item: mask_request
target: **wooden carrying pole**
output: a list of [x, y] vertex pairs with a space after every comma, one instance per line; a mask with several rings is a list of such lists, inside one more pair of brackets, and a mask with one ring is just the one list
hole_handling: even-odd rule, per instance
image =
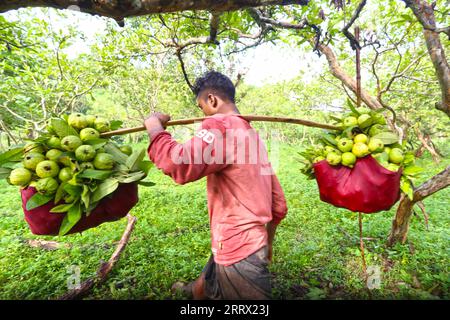
[[[318, 123], [306, 120], [293, 118], [252, 115], [245, 115], [241, 117], [249, 121], [259, 121], [272, 122], [289, 123], [303, 125], [311, 127], [315, 127], [324, 129], [335, 130], [340, 130], [340, 128], [336, 126], [325, 124]], [[143, 131], [147, 130], [145, 126], [139, 126], [141, 127], [128, 128], [120, 129], [113, 131], [102, 133], [99, 137], [110, 137], [116, 135], [120, 135]], [[192, 124], [207, 119], [207, 117], [199, 117], [201, 118], [180, 119], [167, 122], [166, 126], [171, 126]]]

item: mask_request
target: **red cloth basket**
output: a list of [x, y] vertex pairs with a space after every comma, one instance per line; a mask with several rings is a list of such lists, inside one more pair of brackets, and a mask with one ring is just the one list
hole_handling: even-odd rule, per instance
[[[81, 232], [88, 229], [93, 228], [105, 222], [115, 221], [126, 216], [129, 211], [135, 206], [138, 201], [138, 188], [137, 184], [132, 183], [130, 184], [120, 184], [116, 191], [109, 196], [101, 200], [96, 208], [87, 217], [84, 213], [80, 221], [66, 234]], [[33, 234], [38, 235], [58, 235], [62, 221], [66, 214], [64, 213], [51, 213], [50, 210], [56, 206], [52, 201], [46, 204], [31, 210], [26, 210], [26, 203], [36, 192], [35, 188], [29, 187], [21, 190], [22, 205], [26, 220]]]
[[337, 207], [342, 207], [355, 212], [372, 213], [390, 209], [398, 200], [400, 196], [400, 181], [402, 170], [400, 169], [396, 172], [391, 171], [381, 166], [373, 157], [369, 155], [365, 157], [358, 159], [352, 169], [342, 165], [336, 166], [329, 165], [325, 159], [313, 165], [314, 171], [320, 194], [320, 199]]

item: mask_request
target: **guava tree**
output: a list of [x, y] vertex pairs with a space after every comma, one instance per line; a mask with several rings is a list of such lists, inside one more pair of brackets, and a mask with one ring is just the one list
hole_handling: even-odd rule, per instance
[[[111, 41], [124, 50], [120, 51], [120, 56], [142, 55], [147, 56], [171, 53], [178, 61], [187, 86], [192, 87], [190, 74], [198, 74], [203, 65], [189, 64], [185, 61], [206, 61], [203, 66], [217, 63], [223, 55], [229, 56], [257, 46], [266, 42], [284, 42], [293, 47], [308, 47], [326, 60], [329, 68], [330, 85], [340, 86], [350, 100], [356, 100], [357, 84], [355, 77], [353, 58], [355, 48], [362, 51], [362, 65], [366, 68], [360, 98], [370, 109], [383, 109], [390, 126], [397, 131], [402, 138], [415, 137], [420, 141], [418, 149], [422, 148], [439, 155], [432, 141], [434, 128], [427, 125], [417, 125], [417, 120], [423, 116], [423, 111], [428, 112], [426, 119], [436, 119], [437, 126], [443, 126], [450, 114], [450, 68], [446, 56], [449, 46], [448, 37], [450, 37], [449, 16], [450, 10], [444, 1], [428, 2], [423, 0], [350, 1], [341, 0], [325, 1], [205, 1], [141, 1], [137, 0], [121, 1], [19, 1], [0, 3], [0, 12], [26, 6], [45, 6], [78, 10], [88, 13], [111, 17], [123, 27], [125, 17], [146, 16], [127, 19], [134, 30], [139, 30], [132, 35], [139, 41], [131, 41], [125, 46], [121, 46], [125, 38], [115, 37]], [[450, 183], [450, 167], [414, 189], [412, 201], [406, 197], [401, 199], [389, 238], [389, 244], [405, 240], [413, 206], [434, 193], [447, 187]], [[357, 40], [353, 32], [354, 25], [360, 26], [362, 31], [361, 40]], [[377, 13], [372, 16], [368, 14], [368, 8]], [[421, 99], [414, 94], [424, 94]], [[403, 103], [408, 98], [408, 104]]]

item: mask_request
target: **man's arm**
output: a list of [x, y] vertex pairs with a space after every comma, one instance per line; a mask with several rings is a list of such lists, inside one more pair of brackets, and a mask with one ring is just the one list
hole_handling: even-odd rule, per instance
[[267, 223], [266, 228], [268, 236], [268, 240], [269, 260], [272, 260], [273, 243], [277, 227], [283, 218], [284, 219], [287, 213], [287, 206], [284, 194], [278, 179], [274, 173], [272, 176], [272, 213], [273, 217], [271, 222]]
[[157, 114], [145, 120], [145, 124], [150, 140], [150, 144], [148, 150], [149, 157], [152, 162], [167, 175], [171, 176], [176, 183], [183, 184], [197, 180], [207, 175], [221, 170], [226, 167], [226, 158], [224, 150], [225, 142], [224, 144], [225, 129], [219, 121], [215, 119], [207, 119], [202, 122], [202, 127], [192, 139], [183, 144], [177, 143], [168, 132], [164, 130], [164, 126], [169, 118], [161, 118], [165, 115]]

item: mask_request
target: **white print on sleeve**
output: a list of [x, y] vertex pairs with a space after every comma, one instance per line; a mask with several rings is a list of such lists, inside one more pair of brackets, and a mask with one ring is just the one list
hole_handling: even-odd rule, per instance
[[213, 142], [215, 138], [214, 134], [211, 134], [213, 133], [207, 131], [206, 129], [203, 129], [196, 133], [196, 136], [200, 138], [207, 143], [209, 143], [209, 144]]

